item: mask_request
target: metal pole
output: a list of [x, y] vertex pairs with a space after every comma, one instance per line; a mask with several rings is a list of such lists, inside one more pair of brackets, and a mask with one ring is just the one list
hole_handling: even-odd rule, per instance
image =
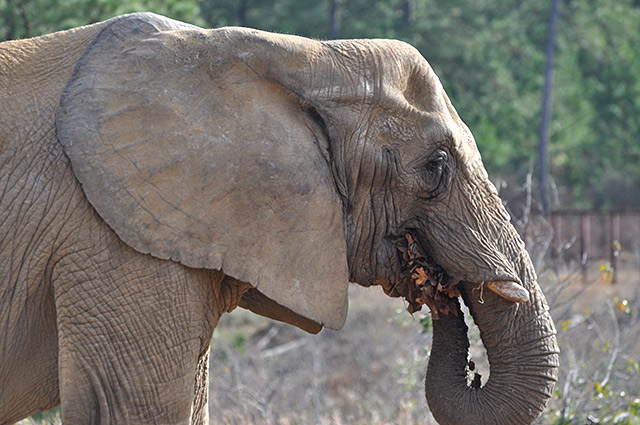
[[548, 216], [550, 210], [547, 190], [548, 168], [548, 156], [547, 152], [548, 134], [550, 115], [550, 109], [554, 60], [554, 50], [558, 13], [558, 6], [559, 0], [552, 0], [552, 7], [549, 32], [546, 49], [545, 81], [542, 108], [542, 117], [539, 138], [539, 183], [542, 205], [545, 216]]

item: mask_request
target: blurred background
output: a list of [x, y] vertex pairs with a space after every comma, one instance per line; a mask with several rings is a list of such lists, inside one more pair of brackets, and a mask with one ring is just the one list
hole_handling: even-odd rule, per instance
[[[405, 40], [419, 49], [436, 71], [457, 110], [473, 132], [485, 164], [533, 258], [556, 320], [562, 351], [560, 381], [540, 424], [640, 424], [640, 199], [640, 0], [623, 0], [119, 0], [0, 0], [0, 40], [24, 38], [92, 23], [133, 11], [150, 11], [205, 27], [238, 25], [317, 38], [393, 38]], [[317, 336], [240, 311], [224, 316], [214, 335], [211, 362], [211, 415], [213, 424], [431, 424], [422, 389], [431, 338], [428, 311], [409, 315], [402, 301], [389, 299], [376, 289], [351, 288], [351, 312], [342, 332], [323, 331]], [[29, 419], [24, 423], [60, 423], [58, 409]], [[474, 354], [481, 364], [483, 353], [476, 330], [471, 330]]]

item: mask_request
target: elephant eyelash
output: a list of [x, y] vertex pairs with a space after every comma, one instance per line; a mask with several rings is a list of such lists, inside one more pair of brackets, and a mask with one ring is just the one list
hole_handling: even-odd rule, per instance
[[426, 194], [423, 198], [428, 199], [432, 199], [438, 196], [444, 189], [451, 173], [450, 156], [447, 151], [438, 148], [427, 160], [418, 167], [419, 168], [423, 183], [423, 190]]
[[431, 158], [425, 166], [425, 167], [430, 174], [434, 174], [441, 175], [447, 165], [448, 155], [445, 151], [441, 151], [436, 154], [436, 156]]

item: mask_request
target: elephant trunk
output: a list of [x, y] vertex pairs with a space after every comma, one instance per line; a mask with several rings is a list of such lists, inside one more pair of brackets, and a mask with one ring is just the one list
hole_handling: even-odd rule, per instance
[[461, 310], [455, 314], [441, 315], [433, 321], [434, 332], [431, 355], [426, 376], [426, 396], [433, 416], [441, 425], [486, 424], [530, 424], [540, 415], [552, 393], [557, 378], [558, 354], [554, 327], [545, 298], [537, 283], [532, 264], [526, 251], [521, 248], [515, 255], [510, 256], [525, 288], [529, 291], [530, 299], [524, 303], [516, 303], [507, 300], [479, 285], [465, 282], [461, 284], [462, 297], [480, 331], [481, 338], [486, 349], [490, 366], [490, 377], [482, 387], [478, 378], [469, 380], [468, 355], [469, 344], [466, 325]]

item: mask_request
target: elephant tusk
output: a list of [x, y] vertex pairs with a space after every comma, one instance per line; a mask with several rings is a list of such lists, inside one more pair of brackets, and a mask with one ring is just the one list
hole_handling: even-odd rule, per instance
[[513, 281], [490, 281], [486, 283], [488, 289], [489, 289], [497, 294], [502, 297], [513, 302], [522, 303], [529, 301], [529, 294], [528, 290], [521, 285]]

